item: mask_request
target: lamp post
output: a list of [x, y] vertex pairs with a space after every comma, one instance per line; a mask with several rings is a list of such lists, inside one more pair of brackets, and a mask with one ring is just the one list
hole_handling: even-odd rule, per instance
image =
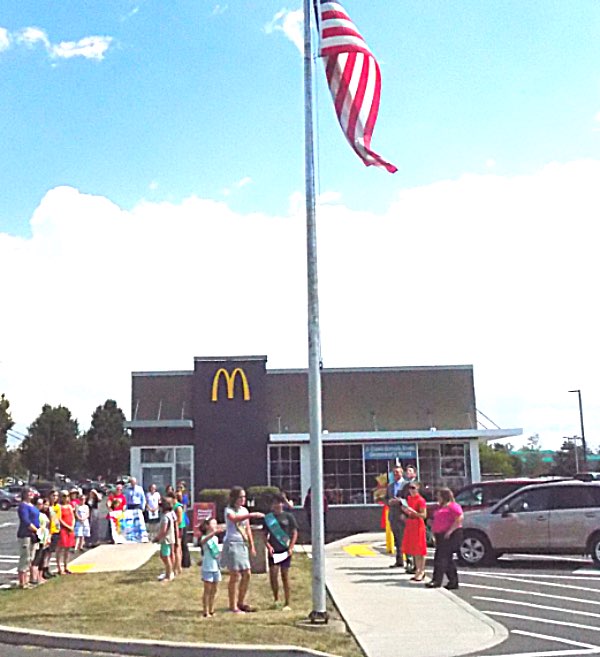
[[575, 390], [570, 390], [569, 392], [578, 394], [579, 409], [580, 417], [581, 437], [583, 453], [583, 467], [584, 471], [587, 471], [587, 453], [585, 436], [583, 414], [581, 394], [580, 388]]

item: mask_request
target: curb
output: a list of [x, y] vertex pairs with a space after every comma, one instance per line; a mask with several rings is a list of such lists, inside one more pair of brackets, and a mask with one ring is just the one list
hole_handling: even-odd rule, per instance
[[486, 650], [503, 642], [509, 637], [509, 631], [504, 625], [489, 617], [450, 591], [442, 588], [438, 590], [455, 604], [477, 619], [491, 628], [493, 634], [492, 638], [484, 642], [482, 647], [477, 650]]
[[239, 657], [244, 654], [253, 657], [337, 657], [337, 656], [307, 648], [282, 645], [278, 646], [235, 644], [206, 644], [149, 640], [135, 640], [112, 637], [91, 636], [57, 633], [5, 626], [0, 626], [0, 643], [12, 645], [41, 647], [45, 648], [99, 652], [140, 657], [218, 657]]

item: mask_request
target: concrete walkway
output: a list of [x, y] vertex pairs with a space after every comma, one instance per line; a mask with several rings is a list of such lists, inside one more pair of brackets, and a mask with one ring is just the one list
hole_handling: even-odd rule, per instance
[[385, 537], [383, 533], [355, 535], [326, 546], [326, 581], [329, 592], [345, 621], [368, 657], [397, 657], [400, 647], [414, 657], [453, 657], [487, 649], [505, 640], [509, 634], [506, 628], [475, 609], [449, 591], [442, 589], [426, 589], [422, 583], [409, 582], [410, 576], [399, 569], [388, 569], [394, 558], [385, 553]]
[[[410, 582], [410, 576], [389, 567], [393, 560], [385, 551], [385, 537], [383, 533], [356, 535], [326, 546], [326, 581], [329, 592], [347, 625], [368, 657], [397, 657], [399, 652], [406, 651], [413, 657], [456, 657], [485, 650], [505, 640], [509, 636], [506, 628], [475, 609], [452, 593], [443, 589], [426, 589], [423, 584]], [[93, 650], [158, 657], [165, 650], [174, 656], [228, 657], [233, 654], [243, 654], [247, 649], [253, 657], [279, 655], [318, 655], [313, 651], [283, 646], [275, 647], [229, 646], [202, 646], [194, 644], [164, 644], [160, 642], [123, 641], [106, 638], [69, 636], [43, 632], [31, 632], [27, 641], [22, 637], [29, 631], [0, 626], [0, 642]], [[81, 555], [70, 564], [71, 571], [79, 573], [130, 571], [141, 567], [157, 550], [155, 543], [141, 544], [103, 545]], [[298, 551], [310, 552], [310, 547], [297, 546]]]
[[85, 552], [69, 563], [69, 569], [75, 573], [90, 573], [132, 571], [138, 569], [148, 561], [158, 550], [158, 545], [153, 543], [128, 543], [124, 544], [109, 544], [101, 545]]

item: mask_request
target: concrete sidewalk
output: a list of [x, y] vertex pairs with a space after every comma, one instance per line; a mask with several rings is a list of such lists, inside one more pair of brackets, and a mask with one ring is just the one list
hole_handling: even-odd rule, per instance
[[128, 571], [136, 570], [147, 562], [158, 551], [158, 545], [153, 543], [126, 543], [124, 544], [104, 544], [86, 551], [69, 563], [69, 569], [74, 573], [94, 573]]
[[341, 614], [360, 645], [368, 657], [397, 657], [399, 651], [406, 650], [413, 657], [453, 657], [487, 649], [505, 640], [509, 634], [506, 628], [475, 609], [449, 591], [442, 589], [428, 589], [421, 583], [410, 582], [410, 576], [399, 569], [390, 569], [393, 558], [385, 553], [385, 534], [378, 533], [357, 535], [326, 545], [326, 580], [328, 590]]

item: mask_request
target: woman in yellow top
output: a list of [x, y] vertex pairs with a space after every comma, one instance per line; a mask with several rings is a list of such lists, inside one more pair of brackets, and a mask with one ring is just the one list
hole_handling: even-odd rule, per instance
[[47, 556], [47, 561], [44, 566], [45, 570], [46, 578], [53, 575], [50, 570], [50, 560], [53, 553], [56, 561], [57, 569], [60, 571], [57, 554], [56, 556], [60, 532], [61, 507], [59, 501], [59, 492], [54, 490], [49, 494], [50, 535], [50, 544]]

